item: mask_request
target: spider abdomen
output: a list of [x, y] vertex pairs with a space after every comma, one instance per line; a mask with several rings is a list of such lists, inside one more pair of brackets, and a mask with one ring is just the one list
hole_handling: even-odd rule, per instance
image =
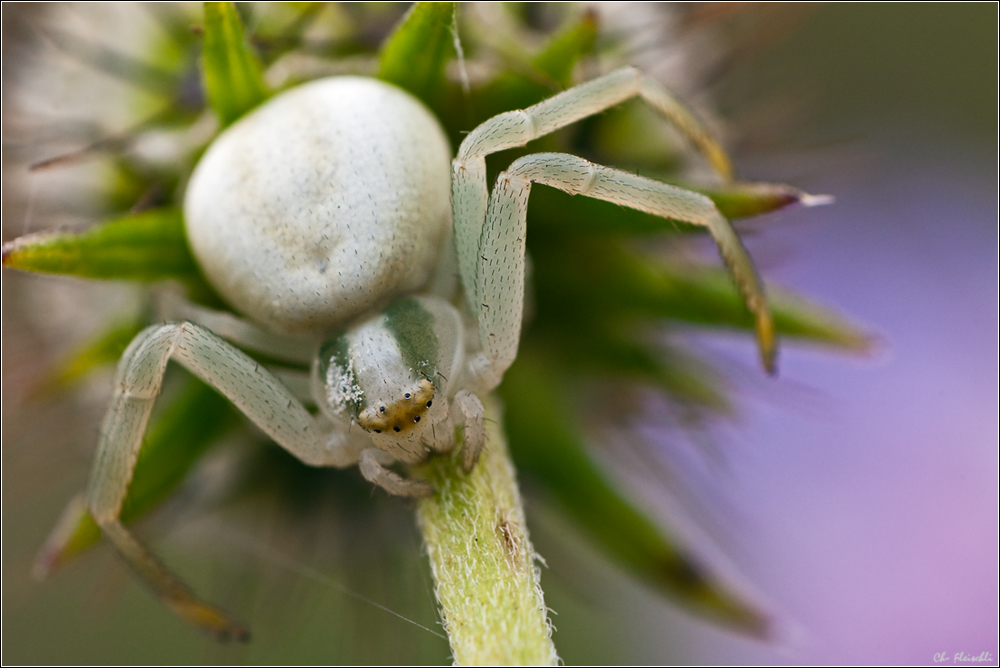
[[377, 80], [359, 77], [335, 77], [306, 84], [275, 97], [223, 132], [195, 168], [185, 199], [187, 233], [193, 252], [209, 281], [234, 308], [276, 331], [290, 332], [330, 328], [424, 285], [435, 268], [443, 235], [450, 224], [450, 147], [436, 119], [420, 102], [402, 90]]

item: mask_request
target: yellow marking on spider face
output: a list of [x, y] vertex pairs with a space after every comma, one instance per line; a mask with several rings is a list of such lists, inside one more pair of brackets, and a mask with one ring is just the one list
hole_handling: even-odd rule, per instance
[[402, 433], [418, 425], [431, 403], [435, 392], [433, 384], [428, 379], [421, 379], [415, 388], [392, 404], [373, 406], [366, 408], [358, 417], [359, 424], [367, 430], [377, 433]]

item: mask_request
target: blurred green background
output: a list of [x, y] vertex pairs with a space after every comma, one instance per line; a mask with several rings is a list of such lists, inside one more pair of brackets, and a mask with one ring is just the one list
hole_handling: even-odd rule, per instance
[[[860, 363], [793, 349], [784, 350], [779, 380], [760, 379], [749, 344], [718, 336], [703, 345], [729, 365], [744, 407], [742, 420], [710, 434], [722, 453], [706, 495], [722, 509], [715, 534], [724, 560], [784, 618], [786, 635], [774, 646], [740, 639], [686, 616], [603, 561], [542, 500], [529, 498], [529, 522], [536, 548], [547, 560], [542, 582], [556, 628], [555, 643], [566, 663], [930, 663], [934, 652], [998, 655], [996, 526], [997, 356], [996, 302], [997, 5], [952, 3], [947, 5], [822, 5], [788, 28], [757, 25], [763, 46], [733, 64], [715, 88], [722, 115], [743, 135], [735, 157], [740, 176], [787, 183], [839, 197], [833, 208], [783, 213], [748, 241], [765, 274], [856, 316], [885, 339], [879, 355]], [[406, 510], [380, 496], [355, 500], [371, 508], [272, 537], [277, 553], [253, 541], [239, 545], [254, 523], [253, 504], [223, 516], [189, 520], [169, 510], [145, 530], [170, 563], [212, 600], [263, 600], [253, 644], [222, 648], [190, 631], [145, 593], [104, 549], [95, 550], [45, 584], [29, 579], [30, 563], [66, 500], [83, 485], [89, 454], [63, 434], [70, 428], [95, 434], [100, 407], [67, 400], [57, 417], [19, 402], [12, 416], [7, 390], [26, 366], [9, 357], [4, 319], [3, 659], [5, 663], [448, 663], [447, 644], [437, 633], [430, 579]], [[665, 449], [678, 448], [679, 433], [650, 429]], [[239, 588], [262, 563], [266, 577], [248, 594]], [[420, 628], [345, 592], [346, 588], [432, 630]], [[361, 525], [367, 517], [395, 535], [371, 537]], [[4, 240], [20, 233], [21, 222], [4, 213]], [[19, 276], [4, 272], [4, 301], [10, 299]], [[340, 545], [323, 536], [323, 523], [337, 524]], [[72, 461], [52, 454], [61, 444], [73, 449]], [[47, 445], [40, 459], [25, 448], [36, 441]], [[8, 428], [17, 421], [16, 448], [8, 449]], [[227, 536], [236, 547], [213, 546], [212, 537]], [[5, 146], [17, 138], [5, 127]]]

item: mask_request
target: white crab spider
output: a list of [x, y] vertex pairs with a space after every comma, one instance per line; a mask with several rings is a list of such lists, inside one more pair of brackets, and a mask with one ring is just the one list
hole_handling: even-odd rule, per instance
[[[530, 186], [537, 183], [708, 227], [756, 319], [766, 366], [773, 362], [773, 332], [758, 276], [738, 237], [708, 197], [563, 154], [533, 154], [516, 160], [498, 179], [492, 193], [487, 191], [485, 155], [517, 146], [638, 95], [679, 127], [727, 177], [729, 161], [692, 115], [662, 87], [633, 68], [624, 68], [559, 94], [525, 110], [500, 113], [468, 134], [450, 165], [449, 144], [435, 117], [407, 92], [371, 78], [343, 77], [315, 81], [277, 96], [223, 132], [202, 158], [188, 185], [184, 208], [189, 243], [208, 281], [245, 319], [184, 303], [173, 310], [188, 322], [151, 326], [138, 335], [120, 360], [112, 402], [104, 422], [88, 495], [89, 510], [108, 539], [161, 598], [183, 617], [222, 636], [241, 635], [242, 628], [198, 599], [132, 537], [119, 518], [146, 427], [169, 358], [175, 360], [227, 397], [277, 443], [310, 466], [359, 466], [363, 477], [398, 496], [422, 496], [434, 493], [428, 482], [405, 479], [385, 467], [394, 462], [415, 463], [454, 446], [456, 426], [464, 425], [463, 465], [472, 468], [485, 439], [481, 394], [494, 390], [515, 358], [520, 335], [524, 294], [525, 217]], [[301, 359], [304, 348], [312, 359], [311, 395], [321, 412], [312, 416], [289, 386], [233, 344], [278, 358]], [[467, 313], [454, 306], [456, 254]]]

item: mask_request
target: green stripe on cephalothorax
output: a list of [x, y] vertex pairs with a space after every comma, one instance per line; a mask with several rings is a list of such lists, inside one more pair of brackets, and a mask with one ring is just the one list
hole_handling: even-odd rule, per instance
[[[361, 426], [376, 434], [397, 434], [402, 438], [414, 434], [432, 404], [437, 388], [435, 383], [439, 350], [434, 317], [416, 298], [406, 298], [393, 303], [373, 323], [359, 327], [355, 334], [359, 349], [369, 346], [364, 353], [374, 364], [375, 376], [369, 373], [363, 374], [366, 387], [369, 382], [377, 389], [372, 392], [369, 405], [359, 414], [358, 421]], [[381, 341], [383, 347], [379, 349], [370, 346], [376, 341]]]
[[404, 364], [408, 365], [414, 372], [434, 383], [435, 388], [439, 390], [439, 382], [436, 374], [439, 357], [439, 342], [435, 327], [435, 316], [415, 298], [406, 298], [394, 302], [384, 312], [386, 328], [393, 334], [398, 344]]
[[365, 395], [356, 378], [349, 350], [348, 332], [346, 332], [325, 341], [322, 345], [318, 354], [317, 376], [323, 387], [323, 394], [330, 409], [340, 417], [346, 410], [355, 420], [365, 405]]

